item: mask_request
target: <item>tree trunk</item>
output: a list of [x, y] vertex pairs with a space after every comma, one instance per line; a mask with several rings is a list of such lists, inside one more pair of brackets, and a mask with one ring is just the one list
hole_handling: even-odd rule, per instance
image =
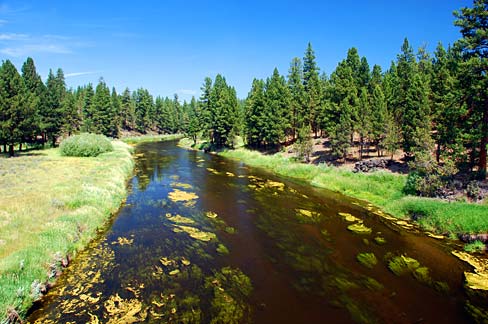
[[440, 143], [437, 143], [436, 156], [436, 162], [439, 163], [440, 159], [441, 147]]
[[22, 150], [22, 143], [20, 143], [19, 146], [19, 152], [23, 151]]
[[487, 156], [488, 134], [488, 100], [485, 100], [485, 108], [483, 113], [482, 130], [482, 135], [480, 145], [480, 152], [478, 168], [481, 176], [485, 179], [486, 179], [487, 162]]
[[9, 145], [9, 157], [13, 157], [14, 155], [14, 145]]
[[7, 145], [5, 144], [3, 144], [3, 152], [7, 152]]
[[56, 145], [56, 138], [53, 134], [52, 139], [52, 147], [54, 148]]

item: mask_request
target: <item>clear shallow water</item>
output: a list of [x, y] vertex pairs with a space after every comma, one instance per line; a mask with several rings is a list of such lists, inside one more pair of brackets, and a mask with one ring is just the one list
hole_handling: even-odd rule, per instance
[[[344, 196], [286, 181], [240, 163], [215, 156], [177, 148], [174, 142], [140, 144], [136, 149], [136, 173], [130, 184], [131, 191], [126, 202], [107, 231], [76, 259], [30, 316], [28, 322], [77, 323], [93, 322], [198, 323], [223, 322], [250, 323], [341, 323], [358, 322], [381, 323], [455, 323], [470, 322], [464, 310], [465, 296], [462, 286], [464, 265], [452, 256], [446, 244], [411, 231], [403, 230]], [[428, 269], [427, 278], [410, 269], [398, 275], [389, 270], [392, 260], [400, 260], [401, 256], [415, 259], [418, 263], [415, 268], [424, 267]], [[369, 267], [357, 261], [359, 253], [374, 253], [377, 262]], [[358, 234], [347, 229], [349, 225], [362, 222], [372, 233]], [[351, 222], [339, 216], [337, 212], [347, 212], [361, 220]], [[379, 244], [374, 238], [382, 238], [387, 243]], [[183, 192], [195, 194], [186, 198]]]

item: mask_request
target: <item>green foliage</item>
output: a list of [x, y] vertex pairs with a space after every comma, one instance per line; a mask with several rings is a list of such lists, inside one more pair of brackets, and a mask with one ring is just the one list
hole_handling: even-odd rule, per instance
[[464, 250], [467, 252], [471, 253], [478, 252], [484, 252], [487, 248], [487, 246], [482, 242], [478, 240], [475, 241], [471, 243], [469, 243], [464, 246]]
[[310, 162], [310, 157], [313, 151], [313, 145], [312, 141], [310, 137], [310, 133], [311, 131], [310, 126], [306, 125], [305, 125], [299, 129], [297, 142], [294, 145], [294, 149], [296, 153], [298, 159], [303, 160], [307, 161], [305, 162]]
[[113, 147], [109, 139], [102, 135], [83, 133], [85, 134], [75, 135], [71, 136], [63, 141], [60, 146], [60, 150], [61, 154], [65, 156], [88, 157], [94, 157], [100, 154], [107, 152], [113, 151]]

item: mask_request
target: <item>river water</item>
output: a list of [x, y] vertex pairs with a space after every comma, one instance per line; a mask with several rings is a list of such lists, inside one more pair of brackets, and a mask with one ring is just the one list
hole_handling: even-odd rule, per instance
[[[264, 171], [248, 167], [241, 163], [216, 156], [178, 148], [175, 142], [140, 143], [136, 148], [136, 172], [130, 183], [130, 193], [126, 202], [107, 229], [81, 253], [59, 279], [56, 285], [36, 307], [27, 321], [42, 323], [299, 323], [461, 323], [470, 321], [464, 310], [466, 297], [462, 285], [465, 266], [450, 254], [450, 247], [445, 243], [395, 224], [373, 208], [338, 194], [278, 178]], [[351, 231], [355, 226], [364, 232]]]

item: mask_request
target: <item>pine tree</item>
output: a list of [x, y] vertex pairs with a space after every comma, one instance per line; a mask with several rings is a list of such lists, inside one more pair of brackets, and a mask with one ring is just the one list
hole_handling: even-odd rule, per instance
[[121, 125], [122, 129], [130, 131], [135, 128], [135, 104], [132, 98], [130, 90], [127, 87], [123, 92], [120, 99], [120, 107]]
[[381, 152], [382, 142], [384, 138], [386, 133], [387, 115], [388, 114], [387, 107], [386, 99], [383, 93], [381, 86], [376, 83], [373, 93], [371, 101], [371, 133], [372, 139], [375, 145], [378, 156], [381, 156]]
[[431, 85], [432, 93], [433, 110], [432, 114], [436, 131], [434, 137], [436, 144], [436, 161], [440, 162], [441, 153], [448, 158], [455, 160], [459, 160], [464, 153], [462, 138], [462, 130], [459, 124], [462, 117], [466, 112], [464, 108], [460, 103], [459, 96], [457, 89], [455, 76], [456, 72], [449, 67], [450, 64], [448, 54], [440, 42], [436, 49], [434, 63], [432, 69], [432, 81]]
[[209, 104], [210, 110], [211, 142], [218, 147], [228, 146], [232, 146], [236, 122], [236, 116], [238, 103], [236, 93], [234, 88], [228, 86], [224, 77], [218, 74], [215, 79], [213, 86], [210, 93]]
[[111, 137], [117, 138], [119, 135], [119, 133], [121, 126], [122, 121], [120, 115], [121, 109], [121, 105], [120, 98], [116, 91], [115, 87], [112, 88], [111, 97], [111, 106], [112, 110], [111, 113], [113, 117], [111, 121], [110, 129]]
[[63, 118], [64, 114], [62, 105], [66, 91], [63, 69], [58, 69], [55, 76], [50, 69], [46, 84], [45, 101], [42, 106], [43, 110], [41, 113], [41, 118], [44, 124], [44, 128], [48, 137], [51, 141], [53, 147], [55, 146], [58, 136], [60, 135], [63, 124]]
[[70, 136], [74, 133], [79, 130], [81, 121], [80, 115], [76, 105], [76, 101], [75, 94], [71, 91], [67, 91], [63, 99], [62, 105], [62, 109], [64, 113], [64, 117], [62, 131], [66, 133]]
[[290, 64], [288, 79], [288, 85], [290, 92], [291, 98], [290, 102], [291, 126], [291, 134], [294, 139], [297, 135], [297, 130], [302, 127], [306, 119], [305, 112], [306, 112], [305, 105], [305, 89], [303, 83], [303, 69], [302, 64], [300, 58], [295, 57]]
[[93, 126], [96, 133], [102, 134], [106, 136], [113, 136], [112, 131], [112, 121], [115, 116], [112, 113], [113, 109], [111, 100], [110, 91], [104, 80], [100, 79], [97, 85], [95, 93], [93, 100], [94, 109], [94, 113], [92, 117], [93, 122]]
[[36, 136], [42, 132], [41, 128], [40, 111], [42, 111], [41, 105], [42, 101], [41, 100], [43, 96], [45, 91], [45, 87], [40, 76], [37, 72], [33, 59], [29, 57], [25, 62], [22, 67], [22, 77], [25, 85], [28, 98], [28, 102], [29, 108], [33, 110], [33, 114], [28, 118], [31, 118], [31, 122], [27, 123], [31, 125], [30, 129], [26, 129], [24, 133], [26, 137], [25, 139], [29, 141], [34, 141]]
[[83, 89], [83, 104], [82, 111], [83, 123], [81, 129], [84, 132], [95, 132], [96, 130], [94, 124], [94, 116], [96, 109], [93, 101], [94, 101], [95, 92], [91, 83], [90, 83]]
[[266, 145], [276, 146], [280, 144], [280, 142], [284, 140], [286, 131], [289, 127], [289, 118], [288, 114], [289, 112], [288, 108], [290, 103], [290, 94], [285, 79], [281, 76], [275, 67], [272, 77], [268, 79], [266, 83], [265, 94], [264, 127], [263, 131], [264, 137], [263, 139]]
[[310, 43], [309, 42], [303, 60], [303, 83], [306, 96], [305, 105], [304, 123], [308, 123], [317, 138], [317, 136], [319, 123], [318, 118], [320, 111], [322, 97], [319, 76], [319, 69], [315, 60], [315, 54]]
[[193, 144], [196, 145], [197, 139], [197, 137], [201, 130], [201, 126], [200, 113], [197, 100], [192, 95], [192, 98], [189, 105], [188, 116], [188, 124], [187, 128], [185, 132], [187, 136], [188, 136], [193, 140]]
[[152, 97], [146, 89], [140, 88], [133, 93], [133, 100], [135, 104], [135, 120], [136, 130], [141, 133], [145, 133], [148, 129], [150, 125], [149, 116], [148, 112], [152, 110], [153, 101]]
[[488, 14], [488, 2], [485, 0], [474, 0], [472, 8], [465, 7], [454, 13], [457, 19], [454, 24], [461, 28], [461, 33], [463, 38], [458, 41], [457, 45], [461, 48], [464, 55], [464, 62], [462, 66], [463, 72], [461, 75], [464, 80], [462, 80], [464, 87], [464, 96], [468, 98], [469, 114], [470, 123], [477, 126], [478, 131], [471, 135], [471, 142], [478, 143], [479, 150], [478, 167], [479, 172], [482, 177], [486, 179], [487, 159], [488, 133]]
[[365, 144], [369, 136], [373, 133], [372, 126], [372, 112], [370, 100], [368, 91], [365, 85], [360, 89], [360, 94], [358, 103], [358, 125], [357, 129], [359, 134], [359, 143], [360, 145], [359, 156], [361, 160], [363, 156], [364, 148]]
[[265, 115], [264, 117], [265, 107], [265, 85], [263, 80], [254, 79], [252, 85], [251, 89], [246, 100], [245, 113], [245, 136], [248, 145], [252, 147], [260, 147], [263, 141], [264, 136], [262, 132], [264, 128], [264, 123]]
[[212, 136], [212, 129], [210, 99], [210, 97], [213, 85], [211, 77], [206, 77], [203, 84], [201, 88], [202, 93], [200, 99], [200, 105], [202, 113], [201, 115], [203, 132], [203, 137], [211, 140]]

